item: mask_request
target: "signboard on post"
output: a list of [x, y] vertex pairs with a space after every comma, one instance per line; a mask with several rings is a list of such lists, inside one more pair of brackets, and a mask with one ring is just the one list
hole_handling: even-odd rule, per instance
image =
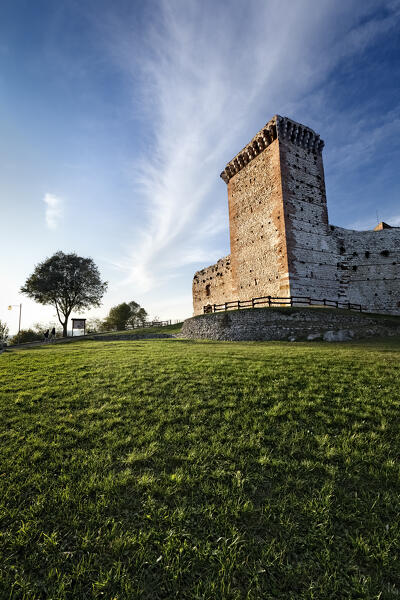
[[77, 329], [82, 330], [83, 328], [83, 335], [85, 335], [86, 319], [74, 318], [72, 320], [72, 337], [74, 334], [74, 330]]

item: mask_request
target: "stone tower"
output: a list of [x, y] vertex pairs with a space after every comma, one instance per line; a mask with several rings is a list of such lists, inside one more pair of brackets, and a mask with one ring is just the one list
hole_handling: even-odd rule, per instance
[[[275, 116], [227, 166], [221, 175], [228, 187], [231, 255], [232, 293], [235, 298], [246, 299], [255, 295], [285, 297], [292, 295], [320, 294], [317, 281], [321, 279], [320, 258], [321, 250], [327, 249], [328, 219], [322, 156], [323, 142], [314, 131], [287, 118]], [[332, 294], [337, 297], [336, 282]], [[324, 278], [328, 275], [324, 264]]]
[[[372, 233], [346, 230], [329, 225], [322, 155], [324, 143], [313, 130], [288, 118], [275, 115], [226, 166], [220, 177], [227, 183], [228, 195], [231, 254], [211, 266], [196, 273], [193, 282], [194, 314], [201, 314], [205, 305], [266, 296], [286, 298], [290, 296], [347, 301], [385, 311], [390, 303], [392, 312], [399, 312], [395, 299], [398, 287], [398, 263], [393, 260], [393, 251], [399, 254], [400, 229], [389, 227]], [[372, 261], [358, 268], [354, 261], [359, 255], [354, 247], [365, 244], [364, 240], [368, 240]], [[372, 279], [381, 292], [373, 296], [371, 292]], [[385, 261], [382, 256], [392, 258]], [[385, 283], [389, 277], [392, 283]]]

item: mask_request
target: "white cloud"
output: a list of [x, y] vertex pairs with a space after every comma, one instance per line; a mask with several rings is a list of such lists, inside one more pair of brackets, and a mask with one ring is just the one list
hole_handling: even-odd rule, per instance
[[394, 215], [388, 220], [388, 224], [389, 224], [395, 227], [400, 227], [400, 215]]
[[[217, 178], [225, 165], [249, 140], [262, 125], [277, 112], [291, 116], [297, 120], [310, 118], [310, 111], [306, 108], [316, 86], [320, 86], [338, 63], [365, 49], [371, 42], [394, 26], [394, 20], [386, 16], [382, 19], [370, 17], [377, 5], [374, 1], [338, 3], [334, 0], [318, 3], [313, 0], [298, 2], [275, 0], [254, 0], [250, 3], [234, 0], [228, 3], [175, 1], [157, 3], [141, 50], [136, 46], [131, 29], [120, 26], [114, 34], [113, 54], [127, 74], [135, 74], [140, 63], [142, 107], [148, 107], [147, 118], [152, 132], [148, 139], [148, 149], [140, 163], [132, 166], [141, 205], [146, 207], [146, 215], [135, 235], [135, 241], [122, 264], [129, 278], [140, 290], [149, 290], [171, 276], [190, 262], [206, 264], [219, 258], [216, 235], [228, 227], [226, 188]], [[385, 3], [394, 15], [398, 10], [395, 4]], [[305, 122], [316, 129], [319, 123]], [[384, 131], [376, 130], [376, 136], [383, 135]], [[352, 154], [355, 149], [350, 147], [347, 154]], [[230, 251], [225, 247], [221, 255]]]
[[63, 217], [64, 212], [63, 201], [61, 198], [53, 194], [46, 193], [43, 200], [46, 206], [45, 213], [45, 217], [47, 228], [55, 230], [58, 226], [60, 221]]
[[355, 170], [363, 164], [368, 163], [373, 160], [381, 147], [388, 144], [392, 139], [398, 139], [400, 132], [400, 104], [397, 108], [382, 115], [379, 122], [369, 122], [367, 123], [363, 120], [349, 119], [347, 130], [348, 134], [340, 145], [340, 153], [337, 147], [330, 150], [328, 154], [329, 158], [329, 169], [335, 170], [339, 173], [346, 169]]

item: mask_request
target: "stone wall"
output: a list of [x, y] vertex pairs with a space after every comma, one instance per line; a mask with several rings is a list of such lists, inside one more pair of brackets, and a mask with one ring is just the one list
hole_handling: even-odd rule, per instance
[[246, 299], [253, 297], [269, 295], [273, 296], [288, 295], [288, 271], [282, 195], [279, 148], [278, 142], [276, 139], [228, 182], [228, 191], [233, 298]]
[[375, 336], [400, 335], [400, 319], [396, 317], [366, 315], [344, 310], [336, 310], [321, 308], [258, 308], [253, 309], [201, 315], [187, 319], [184, 323], [179, 337], [198, 339], [206, 339], [236, 341], [257, 341], [280, 340], [296, 341], [309, 340], [344, 341]]
[[284, 136], [279, 138], [281, 162], [286, 237], [287, 243], [290, 295], [319, 298], [338, 299], [339, 279], [337, 268], [336, 244], [331, 240], [328, 218], [323, 165], [321, 153], [290, 141], [290, 131]]
[[232, 288], [231, 264], [230, 255], [219, 260], [216, 264], [196, 272], [193, 281], [192, 291], [193, 291], [194, 314], [199, 314], [203, 313], [203, 306], [210, 304], [220, 304], [231, 300], [235, 293]]
[[331, 226], [331, 234], [336, 244], [338, 260], [337, 267], [341, 278], [342, 290], [342, 295], [345, 301], [361, 304], [366, 311], [386, 313], [400, 314], [400, 228], [382, 229], [371, 231], [357, 231]]

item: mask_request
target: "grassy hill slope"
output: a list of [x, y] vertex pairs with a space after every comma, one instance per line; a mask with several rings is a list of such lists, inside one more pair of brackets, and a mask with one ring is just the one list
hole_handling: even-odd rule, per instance
[[293, 599], [394, 598], [400, 593], [399, 518], [399, 340], [341, 344], [200, 342], [173, 340], [87, 341], [8, 352], [0, 356], [0, 599], [103, 599]]
[[141, 327], [134, 329], [121, 331], [109, 332], [100, 335], [116, 335], [120, 334], [134, 336], [132, 337], [155, 333], [166, 334], [174, 334], [180, 332], [183, 324], [183, 322], [178, 323], [164, 326]]

